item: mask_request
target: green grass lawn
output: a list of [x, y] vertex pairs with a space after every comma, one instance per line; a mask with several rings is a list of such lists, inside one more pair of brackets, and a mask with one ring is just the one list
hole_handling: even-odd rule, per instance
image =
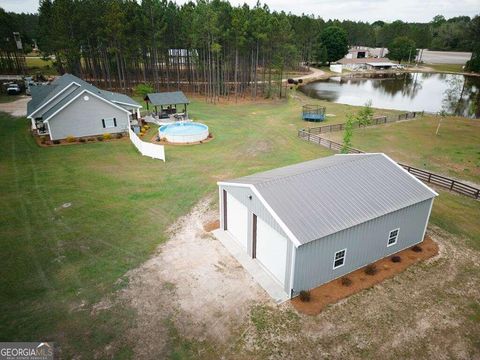
[[[478, 141], [480, 137], [480, 121], [457, 117], [447, 117], [442, 120], [437, 136], [436, 132], [440, 118], [433, 116], [425, 116], [417, 120], [407, 121], [354, 130], [352, 142], [354, 147], [371, 152], [380, 151], [385, 152], [397, 161], [463, 180], [468, 180], [480, 184], [480, 149]], [[328, 134], [328, 137], [338, 141], [342, 141], [342, 132]]]
[[[167, 163], [140, 156], [127, 139], [105, 143], [74, 145], [51, 148], [39, 148], [28, 133], [28, 120], [1, 115], [0, 122], [0, 203], [0, 236], [2, 240], [0, 298], [2, 310], [0, 317], [0, 338], [13, 340], [51, 339], [60, 343], [67, 359], [77, 353], [89, 359], [93, 350], [101, 349], [113, 339], [121, 336], [131, 320], [131, 315], [124, 308], [113, 308], [96, 316], [90, 316], [91, 306], [120, 287], [117, 281], [127, 271], [141, 264], [165, 238], [165, 229], [176, 219], [187, 212], [199, 199], [216, 192], [216, 181], [331, 154], [328, 150], [297, 140], [292, 117], [298, 110], [285, 101], [274, 104], [215, 106], [195, 102], [191, 107], [191, 116], [208, 124], [215, 137], [213, 142], [196, 146], [171, 146], [166, 148]], [[71, 203], [71, 207], [61, 208], [64, 203]]]
[[[141, 156], [127, 139], [109, 142], [41, 148], [36, 145], [28, 131], [28, 120], [0, 114], [0, 238], [2, 243], [0, 280], [0, 338], [11, 341], [52, 340], [60, 344], [64, 359], [77, 355], [90, 359], [96, 353], [106, 357], [105, 347], [116, 339], [124, 339], [126, 344], [115, 349], [114, 358], [129, 358], [132, 353], [124, 333], [133, 325], [134, 315], [120, 305], [92, 315], [92, 305], [126, 285], [124, 274], [144, 262], [165, 239], [165, 229], [205, 196], [215, 196], [217, 181], [332, 154], [327, 149], [297, 139], [295, 130], [306, 125], [300, 119], [300, 107], [307, 99], [300, 94], [290, 100], [254, 104], [212, 105], [197, 100], [190, 105], [190, 117], [208, 125], [215, 139], [200, 146], [166, 146], [166, 163]], [[480, 248], [480, 202], [463, 197], [442, 192], [433, 209], [432, 222], [453, 233], [465, 236], [473, 248]], [[346, 113], [353, 111], [354, 107], [327, 103], [327, 113], [337, 114], [329, 122], [343, 122]], [[472, 131], [469, 127], [463, 126], [456, 136], [462, 136], [460, 149], [464, 149]], [[379, 137], [389, 138], [389, 134], [376, 133], [371, 141], [378, 152], [385, 143]], [[401, 147], [406, 152], [424, 151], [411, 141], [412, 145]], [[452, 152], [449, 137], [441, 137], [445, 142], [445, 152]], [[451, 154], [451, 161], [461, 163], [466, 158]], [[437, 143], [438, 152], [443, 152], [443, 143]], [[418, 157], [432, 156], [432, 151]], [[404, 132], [405, 140], [412, 132]], [[360, 137], [355, 133], [354, 142]]]
[[2, 94], [0, 94], [0, 103], [5, 103], [12, 102], [16, 100], [18, 100], [18, 96], [14, 95]]
[[427, 66], [437, 71], [443, 72], [456, 73], [461, 73], [466, 71], [463, 69], [463, 65], [457, 64], [429, 64], [425, 66]]
[[38, 72], [44, 75], [56, 75], [58, 74], [56, 70], [53, 65], [53, 61], [51, 60], [43, 60], [42, 58], [34, 57], [27, 57], [25, 58], [26, 62], [26, 65], [29, 72], [29, 73], [33, 74], [37, 72]]

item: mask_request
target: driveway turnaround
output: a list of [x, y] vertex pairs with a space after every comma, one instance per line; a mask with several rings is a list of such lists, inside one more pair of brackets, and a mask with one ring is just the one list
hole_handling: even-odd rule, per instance
[[17, 117], [21, 117], [26, 116], [27, 112], [27, 104], [30, 100], [31, 98], [27, 96], [19, 96], [18, 99], [12, 102], [2, 103], [0, 103], [0, 112], [4, 112], [8, 113], [13, 116]]

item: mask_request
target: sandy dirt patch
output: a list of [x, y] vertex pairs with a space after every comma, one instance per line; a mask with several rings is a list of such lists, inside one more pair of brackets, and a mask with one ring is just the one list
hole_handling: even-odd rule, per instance
[[[403, 271], [413, 264], [433, 257], [437, 255], [439, 250], [438, 246], [428, 235], [420, 245], [422, 252], [413, 252], [410, 248], [396, 253], [395, 256], [399, 256], [401, 261], [395, 263], [391, 261], [392, 256], [385, 258], [373, 263], [377, 272], [373, 275], [367, 275], [364, 267], [344, 276], [343, 278], [337, 279], [311, 290], [311, 298], [309, 302], [302, 302], [299, 297], [294, 298], [291, 302], [295, 309], [300, 312], [309, 315], [318, 315], [326, 306], [380, 283], [385, 280], [390, 278]], [[342, 279], [347, 279], [352, 283], [348, 285], [342, 284]]]
[[209, 208], [210, 200], [203, 200], [187, 215], [179, 219], [169, 230], [171, 236], [168, 242], [161, 246], [153, 257], [140, 267], [127, 274], [130, 280], [128, 288], [123, 291], [122, 297], [137, 313], [136, 324], [130, 335], [135, 341], [136, 345], [134, 349], [135, 358], [149, 359], [160, 358], [168, 353], [168, 330], [166, 322], [171, 321], [182, 336], [200, 341], [206, 340], [222, 343], [229, 339], [236, 324], [244, 322], [248, 316], [250, 305], [261, 303], [270, 303], [268, 296], [253, 280], [219, 242], [204, 230], [204, 224], [214, 221], [219, 214]]
[[22, 117], [27, 115], [27, 104], [31, 99], [31, 97], [25, 96], [20, 96], [17, 98], [19, 99], [12, 102], [4, 103], [0, 103], [0, 112], [4, 112], [8, 113], [13, 116], [18, 117]]

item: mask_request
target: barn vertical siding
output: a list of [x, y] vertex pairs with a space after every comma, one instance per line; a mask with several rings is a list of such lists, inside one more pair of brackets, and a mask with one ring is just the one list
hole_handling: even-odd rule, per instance
[[[263, 205], [261, 202], [249, 187], [233, 186], [222, 186], [219, 186], [220, 198], [222, 202], [221, 211], [221, 221], [223, 221], [223, 203], [221, 194], [224, 189], [233, 196], [244, 205], [248, 208], [250, 212], [255, 214], [283, 236], [289, 238], [278, 224], [270, 213]], [[249, 196], [253, 196], [250, 201]], [[228, 218], [227, 221], [228, 224]]]
[[[422, 241], [430, 210], [433, 199], [424, 201], [363, 223], [298, 247], [296, 253], [293, 289], [297, 293], [302, 290], [312, 288], [344, 275], [364, 266]], [[333, 260], [335, 252], [347, 248], [345, 263], [341, 268], [333, 269]], [[400, 228], [399, 236], [396, 244], [387, 248], [387, 242], [390, 230]]]
[[[256, 215], [288, 240], [287, 245], [287, 256], [286, 271], [284, 291], [288, 294], [290, 294], [291, 264], [293, 245], [289, 238], [285, 233], [262, 203], [249, 187], [237, 186], [229, 186], [219, 185], [220, 212], [220, 225], [221, 229], [224, 229], [224, 225], [223, 221], [224, 217], [223, 190], [225, 190], [239, 201], [246, 206], [249, 212], [248, 223], [248, 246], [247, 251], [250, 256], [252, 253], [253, 231], [253, 214]], [[227, 228], [228, 226], [228, 215], [227, 217]]]

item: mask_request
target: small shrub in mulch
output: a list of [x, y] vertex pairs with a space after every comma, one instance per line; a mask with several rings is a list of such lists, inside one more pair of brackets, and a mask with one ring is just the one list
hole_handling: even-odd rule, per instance
[[347, 287], [351, 285], [352, 285], [352, 281], [349, 277], [345, 276], [341, 278], [341, 282], [343, 286], [347, 286]]
[[371, 276], [375, 275], [378, 271], [377, 267], [373, 264], [369, 264], [371, 265], [366, 266], [364, 271], [365, 273], [366, 274]]
[[290, 78], [287, 80], [288, 84], [293, 84], [294, 83], [294, 79]]
[[76, 142], [77, 139], [75, 137], [71, 136], [67, 136], [66, 141], [67, 143], [71, 143]]
[[120, 139], [124, 136], [123, 135], [122, 133], [118, 133], [114, 136], [118, 139]]
[[86, 140], [92, 142], [95, 141], [95, 138], [90, 137], [91, 138], [89, 138]]
[[418, 245], [416, 245], [412, 247], [411, 250], [418, 253], [418, 252], [422, 252], [424, 250]]
[[106, 140], [110, 140], [112, 137], [113, 136], [109, 133], [104, 133], [103, 135], [103, 139]]
[[401, 262], [401, 257], [397, 255], [393, 256], [392, 255], [391, 260], [392, 262], [397, 263]]
[[303, 79], [298, 79], [298, 83], [301, 84], [303, 83]]
[[57, 145], [60, 144], [60, 140], [53, 140], [53, 144]]
[[103, 141], [104, 140], [103, 136], [97, 136], [96, 140], [97, 139], [99, 141]]
[[85, 143], [86, 141], [86, 139], [84, 138], [80, 138], [78, 141], [81, 143]]
[[294, 85], [298, 85], [299, 83], [296, 79], [294, 82]]
[[311, 296], [310, 291], [305, 290], [301, 290], [299, 294], [299, 297], [302, 302], [309, 302], [311, 298]]
[[47, 137], [43, 136], [39, 138], [41, 139], [40, 140], [41, 144], [46, 144], [47, 142]]

